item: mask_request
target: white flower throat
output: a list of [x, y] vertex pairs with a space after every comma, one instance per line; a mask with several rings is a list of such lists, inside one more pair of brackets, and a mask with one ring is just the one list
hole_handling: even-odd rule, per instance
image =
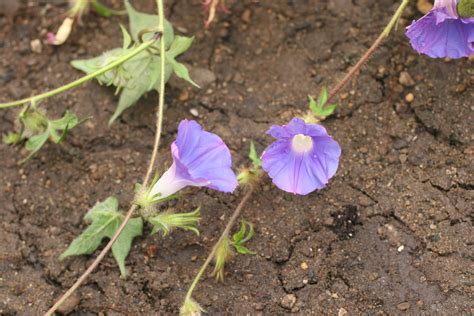
[[310, 151], [313, 147], [313, 141], [311, 137], [302, 134], [298, 134], [293, 137], [292, 142], [292, 150], [298, 153], [304, 153]]

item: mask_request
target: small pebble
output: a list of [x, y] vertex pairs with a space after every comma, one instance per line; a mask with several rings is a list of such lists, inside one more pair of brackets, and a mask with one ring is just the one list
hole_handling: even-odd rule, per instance
[[249, 22], [250, 24], [251, 16], [251, 10], [247, 9], [243, 12], [243, 13], [241, 17], [242, 21], [248, 24]]
[[199, 113], [197, 109], [193, 108], [189, 110], [191, 111], [190, 112], [194, 117], [198, 117], [199, 115]]
[[262, 311], [264, 309], [265, 305], [262, 303], [255, 303], [254, 308], [256, 311]]
[[410, 307], [410, 303], [406, 302], [403, 302], [399, 304], [398, 303], [397, 308], [400, 310], [405, 311], [409, 309]]
[[400, 73], [399, 80], [400, 84], [407, 87], [412, 86], [416, 83], [414, 81], [413, 79], [409, 73], [405, 71], [403, 71]]
[[61, 304], [57, 310], [60, 314], [68, 314], [72, 312], [80, 302], [81, 299], [79, 295], [76, 291], [76, 293], [74, 293]]
[[182, 90], [180, 94], [179, 99], [182, 102], [184, 102], [188, 100], [189, 98], [189, 92], [186, 90]]
[[408, 93], [405, 97], [405, 101], [409, 103], [413, 102], [414, 98], [414, 97], [413, 93]]
[[281, 300], [280, 304], [283, 308], [288, 309], [292, 309], [295, 304], [297, 299], [295, 295], [293, 294], [286, 294]]
[[398, 247], [397, 250], [398, 252], [402, 252], [404, 248], [404, 245], [402, 245]]
[[308, 268], [308, 264], [306, 262], [302, 262], [301, 265], [301, 267], [303, 270], [307, 270]]
[[401, 154], [399, 157], [400, 162], [403, 164], [407, 161], [407, 155], [405, 154]]
[[35, 53], [36, 53], [40, 54], [42, 51], [42, 45], [40, 40], [39, 39], [35, 39], [30, 42], [30, 44], [31, 50]]
[[338, 316], [344, 316], [348, 314], [347, 310], [343, 308], [340, 308], [338, 311]]

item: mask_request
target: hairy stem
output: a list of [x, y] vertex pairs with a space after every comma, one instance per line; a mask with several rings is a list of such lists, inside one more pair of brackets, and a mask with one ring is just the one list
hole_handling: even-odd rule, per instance
[[38, 95], [23, 99], [11, 102], [5, 103], [0, 103], [0, 109], [5, 108], [13, 107], [22, 105], [26, 103], [35, 103], [42, 100], [56, 95], [64, 92], [80, 85], [90, 80], [95, 78], [112, 69], [127, 61], [148, 48], [155, 42], [155, 38], [151, 40], [141, 44], [131, 51], [125, 55], [112, 62], [106, 66], [94, 72], [84, 76], [70, 83], [55, 89]]
[[326, 103], [328, 104], [340, 91], [348, 82], [352, 78], [357, 74], [360, 69], [380, 46], [384, 39], [388, 37], [391, 31], [396, 24], [410, 0], [403, 0], [402, 2], [383, 31], [371, 46], [366, 52], [350, 70], [344, 77], [330, 92]]
[[157, 114], [156, 130], [154, 146], [153, 149], [149, 164], [143, 184], [145, 186], [147, 185], [153, 169], [154, 163], [156, 159], [157, 154], [162, 131], [162, 121], [164, 109], [165, 95], [165, 48], [164, 25], [164, 15], [163, 0], [157, 0], [158, 13], [159, 17], [159, 30], [163, 35], [160, 42], [161, 43], [160, 47], [161, 65], [160, 81], [159, 104]]
[[185, 301], [191, 299], [193, 291], [202, 276], [209, 264], [213, 259], [219, 245], [225, 238], [227, 238], [230, 231], [232, 227], [240, 215], [243, 208], [250, 198], [255, 189], [255, 185], [251, 185], [250, 187], [242, 199], [237, 207], [234, 211], [230, 219], [220, 237], [213, 247], [211, 251], [193, 281], [185, 297]]
[[113, 244], [120, 234], [136, 209], [136, 205], [132, 205], [125, 217], [124, 220], [114, 235], [89, 267], [68, 290], [68, 291], [63, 294], [59, 300], [47, 311], [45, 315], [48, 316], [52, 315], [75, 291], [85, 280], [89, 275], [95, 269], [111, 248]]
[[[161, 60], [161, 77], [158, 108], [157, 115], [157, 127], [152, 155], [144, 178], [143, 185], [147, 185], [155, 162], [158, 150], [159, 142], [161, 135], [163, 114], [165, 87], [165, 62], [164, 17], [163, 0], [157, 0], [158, 13], [159, 17], [159, 30], [161, 34], [160, 44]], [[132, 205], [128, 211], [122, 223], [113, 236], [88, 269], [84, 272], [67, 292], [49, 309], [45, 315], [49, 316], [53, 314], [59, 307], [85, 280], [90, 274], [94, 270], [109, 251], [123, 230], [137, 208], [137, 205]]]

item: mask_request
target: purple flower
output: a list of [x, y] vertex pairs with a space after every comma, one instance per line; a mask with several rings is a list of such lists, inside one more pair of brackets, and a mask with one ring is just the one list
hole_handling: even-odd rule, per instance
[[177, 138], [176, 141], [172, 143], [171, 148], [173, 159], [173, 164], [152, 187], [151, 192], [152, 197], [158, 194], [157, 199], [163, 199], [175, 193], [186, 186], [196, 186], [200, 187], [204, 186], [212, 189], [224, 192], [232, 192], [237, 186], [237, 178], [231, 168], [232, 162], [230, 151], [220, 137], [212, 133], [204, 131], [200, 125], [194, 121], [184, 120], [179, 123]]
[[474, 17], [465, 18], [461, 18], [457, 12], [456, 7], [458, 0], [435, 0], [433, 8], [424, 16], [418, 20], [413, 22], [407, 29], [406, 35], [409, 37], [411, 46], [417, 51], [433, 58], [445, 58], [443, 57], [455, 58], [468, 57], [474, 53], [474, 49], [473, 45], [474, 39]]
[[341, 149], [338, 143], [329, 136], [323, 126], [316, 124], [307, 124], [302, 120], [297, 118], [293, 118], [288, 125], [281, 126], [273, 125], [266, 133], [278, 139], [268, 147], [262, 155], [262, 166], [272, 179], [274, 184], [282, 190], [296, 194], [305, 195], [317, 189], [321, 189], [327, 184], [329, 179], [335, 174], [338, 167]]

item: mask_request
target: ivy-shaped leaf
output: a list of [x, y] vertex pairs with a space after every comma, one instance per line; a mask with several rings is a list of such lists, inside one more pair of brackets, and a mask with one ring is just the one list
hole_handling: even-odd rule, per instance
[[[70, 256], [89, 254], [93, 253], [100, 245], [104, 238], [111, 238], [124, 220], [124, 216], [118, 212], [118, 200], [113, 197], [109, 197], [105, 201], [97, 203], [84, 217], [84, 220], [90, 224], [83, 233], [73, 240], [69, 247], [60, 255], [59, 259], [62, 260]], [[126, 277], [127, 273], [125, 266], [125, 260], [130, 250], [133, 239], [138, 236], [142, 235], [143, 227], [143, 222], [141, 217], [130, 219], [126, 226], [113, 245], [112, 250], [113, 255], [119, 267], [122, 277]]]
[[[161, 78], [161, 58], [156, 52], [149, 50], [140, 53], [118, 66], [104, 73], [96, 78], [100, 83], [108, 86], [112, 85], [116, 87], [116, 93], [120, 93], [119, 101], [116, 109], [109, 121], [109, 126], [127, 109], [134, 105], [145, 93], [154, 89], [159, 91]], [[127, 0], [125, 3], [130, 20], [130, 25], [131, 35], [121, 26], [123, 37], [123, 44], [122, 48], [116, 48], [102, 54], [101, 56], [85, 60], [76, 60], [71, 62], [72, 66], [88, 74], [96, 71], [106, 66], [130, 52], [133, 48], [130, 48], [132, 37], [135, 42], [139, 41], [138, 34], [142, 29], [151, 29], [156, 28], [158, 21], [158, 16], [137, 12]], [[187, 81], [196, 86], [198, 85], [191, 79], [187, 68], [182, 64], [178, 62], [175, 58], [187, 50], [191, 45], [194, 37], [174, 36], [172, 25], [165, 21], [165, 39], [166, 47], [170, 49], [165, 53], [165, 83], [168, 81], [173, 72], [179, 77]]]
[[182, 54], [188, 50], [192, 44], [194, 37], [195, 36], [191, 37], [179, 36], [180, 35], [176, 36], [171, 46], [167, 52], [167, 55], [173, 58], [174, 58]]

